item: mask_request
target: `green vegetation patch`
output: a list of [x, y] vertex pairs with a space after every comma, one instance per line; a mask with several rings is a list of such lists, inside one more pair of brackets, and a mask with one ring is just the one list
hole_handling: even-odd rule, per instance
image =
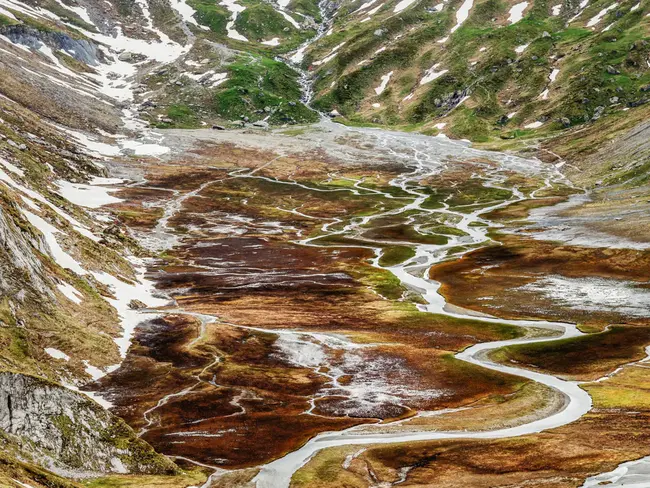
[[296, 28], [270, 5], [263, 3], [249, 6], [242, 12], [238, 16], [235, 22], [235, 26], [236, 30], [250, 40], [265, 40], [274, 37], [287, 37], [291, 32], [296, 33]]
[[382, 254], [379, 260], [379, 265], [388, 267], [397, 265], [402, 263], [415, 256], [415, 251], [412, 247], [406, 246], [391, 246], [384, 249]]
[[606, 374], [621, 364], [644, 358], [644, 345], [650, 341], [650, 327], [636, 327], [614, 326], [604, 332], [567, 339], [530, 344], [515, 345], [502, 348], [494, 352], [490, 357], [501, 362], [514, 362], [526, 364], [556, 374], [563, 374], [575, 377], [599, 377]]

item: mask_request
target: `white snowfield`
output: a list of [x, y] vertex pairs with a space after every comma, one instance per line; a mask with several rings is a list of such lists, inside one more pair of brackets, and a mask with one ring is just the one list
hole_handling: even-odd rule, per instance
[[521, 54], [522, 53], [528, 48], [529, 44], [524, 44], [519, 46], [518, 45], [515, 49], [515, 51], [517, 54]]
[[330, 52], [326, 57], [319, 61], [314, 61], [312, 64], [315, 66], [319, 66], [327, 63], [333, 59], [338, 54], [338, 50], [346, 44], [346, 42], [344, 41], [333, 48]]
[[457, 23], [451, 30], [450, 32], [453, 33], [466, 21], [473, 6], [474, 0], [464, 0], [463, 4], [461, 5], [456, 14]]

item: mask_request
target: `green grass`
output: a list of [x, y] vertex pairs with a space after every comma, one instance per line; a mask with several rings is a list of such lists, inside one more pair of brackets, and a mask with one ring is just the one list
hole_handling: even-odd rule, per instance
[[195, 17], [199, 24], [209, 27], [211, 31], [222, 36], [226, 36], [227, 34], [226, 26], [231, 14], [225, 7], [221, 6], [216, 2], [212, 0], [188, 0], [188, 4], [197, 11]]
[[[278, 37], [285, 38], [296, 32], [295, 27], [289, 22], [270, 5], [262, 3], [249, 6], [244, 11], [239, 14], [235, 23], [236, 30], [250, 40], [266, 40], [273, 37]], [[288, 31], [284, 31], [285, 27]]]
[[181, 128], [192, 128], [198, 126], [198, 119], [196, 113], [190, 106], [182, 104], [176, 104], [169, 107], [167, 111], [167, 116], [174, 121], [174, 126]]
[[19, 22], [4, 15], [0, 14], [0, 26], [7, 26], [19, 24]]
[[382, 254], [379, 260], [379, 265], [388, 267], [397, 265], [402, 263], [415, 256], [415, 251], [412, 247], [406, 246], [391, 246], [384, 249]]

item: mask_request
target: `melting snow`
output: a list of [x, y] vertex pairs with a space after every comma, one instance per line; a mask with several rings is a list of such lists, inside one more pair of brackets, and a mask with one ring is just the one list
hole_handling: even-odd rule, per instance
[[529, 2], [525, 1], [515, 5], [510, 9], [509, 14], [509, 19], [510, 25], [520, 21], [523, 17], [523, 12], [527, 7]]
[[602, 10], [587, 23], [587, 27], [593, 27], [599, 23], [606, 14], [610, 11], [614, 9], [618, 6], [618, 3], [615, 3], [611, 5]]
[[451, 33], [455, 32], [467, 19], [469, 17], [469, 13], [473, 5], [473, 0], [465, 0], [456, 13], [456, 17], [457, 21], [456, 25], [451, 29]]
[[449, 71], [445, 69], [440, 71], [436, 71], [440, 64], [441, 63], [437, 63], [426, 71], [424, 76], [420, 81], [420, 85], [423, 85], [432, 81], [433, 81]]
[[123, 149], [127, 149], [133, 151], [135, 155], [140, 156], [161, 156], [171, 151], [169, 147], [153, 143], [145, 143], [133, 140], [125, 140], [120, 142]]
[[44, 348], [45, 352], [52, 357], [56, 359], [60, 359], [62, 360], [69, 361], [70, 357], [66, 354], [59, 350], [54, 348]]
[[571, 22], [581, 15], [584, 10], [589, 3], [589, 0], [582, 0], [579, 5], [579, 10], [570, 20], [569, 18], [569, 23]]
[[43, 234], [45, 241], [48, 246], [51, 255], [55, 262], [63, 268], [67, 268], [80, 275], [85, 274], [85, 270], [74, 258], [64, 251], [58, 243], [55, 235], [63, 233], [61, 231], [47, 222], [39, 216], [29, 211], [22, 209], [23, 214], [31, 224]]
[[6, 10], [0, 6], [0, 14], [13, 20], [18, 20], [10, 11]]
[[295, 54], [290, 57], [290, 61], [293, 63], [298, 64], [302, 62], [303, 61], [305, 52], [308, 47], [308, 45], [304, 45], [298, 49]]
[[183, 0], [168, 0], [171, 6], [180, 16], [184, 22], [200, 27], [194, 18], [196, 11]]
[[600, 488], [604, 487], [609, 488], [644, 488], [648, 486], [650, 482], [650, 457], [645, 457], [640, 459], [623, 463], [612, 471], [600, 474], [587, 478], [581, 488]]
[[60, 180], [56, 183], [59, 188], [59, 194], [72, 203], [88, 208], [98, 208], [104, 205], [121, 202], [122, 200], [109, 194], [118, 190], [118, 188], [106, 188], [102, 186], [74, 183], [63, 180]]
[[378, 0], [369, 0], [369, 1], [363, 4], [355, 11], [352, 13], [356, 13], [366, 9], [375, 3]]
[[515, 52], [519, 54], [523, 53], [527, 48], [529, 45], [530, 44], [525, 44], [523, 45], [518, 46], [515, 48]]
[[292, 17], [286, 12], [282, 10], [277, 11], [290, 23], [297, 29], [301, 28], [299, 23]]
[[552, 15], [555, 16], [559, 16], [563, 6], [562, 4], [559, 4], [552, 7]]
[[237, 32], [237, 31], [234, 27], [238, 15], [247, 8], [238, 4], [237, 4], [235, 0], [222, 0], [220, 4], [225, 6], [231, 13], [232, 15], [229, 21], [226, 26], [227, 32], [227, 37], [237, 40], [247, 42], [248, 40], [247, 38]]
[[338, 45], [333, 48], [327, 56], [323, 59], [322, 60], [313, 62], [313, 65], [318, 66], [324, 64], [325, 64], [330, 61], [336, 56], [338, 51], [346, 42], [344, 41]]
[[100, 369], [92, 365], [88, 360], [84, 360], [83, 362], [84, 364], [86, 373], [90, 375], [94, 381], [104, 376], [106, 373]]
[[7, 161], [2, 158], [0, 158], [0, 164], [2, 164], [7, 170], [16, 175], [20, 177], [24, 177], [24, 171], [13, 164]]
[[396, 13], [398, 13], [404, 10], [410, 6], [418, 0], [402, 0], [395, 6], [394, 11]]
[[21, 192], [29, 198], [22, 197], [27, 204], [31, 208], [36, 211], [41, 211], [32, 200], [35, 200], [42, 204], [46, 205], [71, 224], [77, 232], [94, 241], [100, 240], [78, 221], [47, 200], [40, 194], [17, 183], [10, 177], [4, 171], [0, 170], [0, 181]]
[[278, 46], [280, 43], [280, 41], [278, 37], [276, 37], [269, 40], [263, 41], [262, 40], [262, 44], [272, 46]]
[[532, 129], [541, 127], [543, 124], [543, 123], [539, 121], [535, 121], [524, 126], [524, 128]]
[[604, 311], [619, 313], [639, 317], [647, 317], [650, 313], [650, 290], [637, 287], [632, 283], [622, 280], [599, 278], [569, 278], [557, 275], [547, 277], [520, 287], [520, 290], [539, 292], [555, 302], [573, 309], [595, 312]]
[[67, 283], [62, 283], [57, 285], [58, 290], [71, 301], [76, 304], [80, 304], [82, 300], [83, 296], [77, 289]]
[[387, 74], [381, 77], [381, 82], [379, 86], [374, 89], [377, 95], [381, 95], [384, 91], [388, 84], [392, 75], [393, 75], [393, 71], [392, 71]]
[[121, 356], [125, 357], [127, 351], [130, 346], [133, 333], [137, 324], [142, 321], [142, 315], [140, 311], [132, 309], [128, 304], [133, 300], [139, 300], [149, 307], [155, 307], [162, 306], [168, 303], [168, 300], [155, 297], [153, 294], [155, 290], [153, 283], [145, 278], [145, 269], [143, 265], [143, 261], [133, 258], [132, 263], [136, 268], [138, 282], [132, 283], [128, 283], [117, 278], [105, 272], [92, 272], [93, 276], [99, 281], [109, 287], [116, 298], [115, 299], [109, 298], [105, 299], [116, 309], [120, 318], [123, 331], [122, 336], [114, 340], [119, 348]]

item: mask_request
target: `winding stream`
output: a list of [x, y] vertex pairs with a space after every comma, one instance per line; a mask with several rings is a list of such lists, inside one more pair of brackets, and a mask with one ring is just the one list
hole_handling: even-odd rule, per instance
[[[526, 378], [555, 389], [566, 397], [566, 403], [563, 409], [547, 417], [514, 427], [480, 432], [459, 432], [413, 431], [401, 433], [380, 431], [392, 428], [392, 423], [372, 425], [374, 432], [360, 432], [365, 426], [357, 426], [342, 431], [321, 433], [313, 438], [299, 449], [264, 466], [254, 480], [258, 488], [285, 488], [289, 486], [293, 474], [304, 465], [319, 451], [326, 448], [353, 445], [381, 444], [446, 439], [493, 439], [526, 435], [561, 426], [577, 420], [590, 410], [592, 405], [591, 397], [575, 382], [566, 381], [553, 376], [515, 367], [498, 364], [486, 359], [489, 352], [505, 346], [550, 341], [582, 335], [574, 324], [529, 320], [509, 320], [451, 312], [447, 309], [444, 297], [438, 293], [440, 284], [427, 278], [429, 269], [445, 257], [447, 249], [460, 245], [488, 243], [487, 233], [490, 227], [471, 225], [475, 223], [487, 224], [480, 215], [525, 198], [522, 193], [514, 188], [514, 199], [503, 202], [467, 214], [451, 211], [446, 204], [444, 209], [429, 210], [422, 207], [428, 195], [413, 188], [420, 179], [433, 174], [421, 159], [425, 155], [414, 153], [416, 166], [412, 173], [395, 179], [391, 183], [413, 196], [414, 200], [400, 209], [365, 217], [348, 225], [341, 231], [328, 234], [352, 234], [371, 220], [387, 215], [395, 215], [411, 210], [427, 213], [447, 213], [461, 219], [454, 227], [465, 232], [470, 237], [451, 237], [446, 245], [416, 244], [416, 256], [403, 264], [386, 268], [396, 276], [405, 287], [419, 291], [427, 304], [419, 306], [422, 311], [457, 318], [468, 318], [485, 322], [508, 324], [526, 328], [530, 327], [547, 329], [561, 332], [560, 336], [515, 339], [476, 344], [457, 354], [457, 359], [493, 370]], [[375, 248], [377, 255], [372, 264], [379, 267], [381, 248]], [[299, 242], [304, 245], [311, 245], [312, 238]], [[324, 232], [329, 230], [330, 222], [323, 226]], [[561, 175], [555, 174], [550, 178], [561, 179]], [[486, 184], [496, 185], [496, 181]], [[359, 184], [354, 187], [364, 189]]]
[[[319, 246], [314, 240], [324, 236], [339, 235], [365, 240], [376, 255], [372, 262], [374, 266], [390, 271], [405, 287], [421, 294], [426, 303], [418, 307], [424, 312], [493, 323], [508, 324], [524, 328], [546, 329], [557, 333], [551, 336], [529, 337], [476, 344], [455, 355], [457, 359], [492, 370], [529, 379], [555, 389], [565, 397], [564, 407], [549, 416], [517, 426], [493, 430], [472, 432], [417, 430], [394, 432], [395, 422], [358, 426], [340, 431], [320, 433], [300, 448], [274, 461], [260, 467], [260, 471], [254, 479], [257, 488], [288, 488], [294, 473], [303, 466], [320, 450], [333, 447], [450, 439], [493, 439], [527, 435], [562, 426], [577, 420], [591, 409], [591, 397], [575, 382], [566, 381], [550, 375], [495, 363], [488, 359], [489, 352], [505, 346], [550, 341], [578, 336], [582, 334], [573, 324], [532, 320], [506, 320], [484, 315], [466, 314], [449, 308], [443, 296], [438, 293], [440, 284], [427, 278], [429, 269], [444, 259], [449, 249], [459, 246], [479, 246], [491, 242], [486, 233], [495, 226], [480, 215], [527, 198], [536, 198], [534, 193], [529, 197], [512, 187], [513, 198], [467, 213], [452, 210], [445, 202], [443, 208], [429, 209], [422, 207], [429, 195], [419, 183], [422, 179], [437, 175], [446, 164], [432, 157], [426, 149], [395, 133], [362, 129], [344, 129], [376, 140], [378, 145], [413, 169], [408, 173], [397, 177], [389, 183], [407, 193], [410, 197], [399, 197], [379, 191], [386, 198], [403, 198], [406, 203], [397, 209], [353, 219], [338, 231], [330, 228], [343, 223], [339, 218], [322, 219], [321, 235], [295, 242], [300, 245]], [[397, 266], [383, 267], [379, 264], [382, 250], [378, 245], [392, 242], [373, 240], [360, 236], [369, 222], [382, 217], [399, 215], [406, 212], [421, 214], [446, 214], [450, 216], [448, 224], [464, 232], [463, 236], [451, 236], [445, 245], [405, 243], [414, 247], [416, 252], [414, 257]], [[277, 330], [228, 324], [275, 334], [294, 344], [316, 343], [319, 347], [344, 350], [361, 347], [344, 336], [296, 330]], [[188, 197], [198, 195], [202, 189], [223, 179], [205, 183], [196, 190], [168, 201], [163, 218], [156, 229], [157, 234], [169, 237], [173, 230], [168, 227], [169, 219], [180, 211], [183, 203]], [[500, 163], [496, 169], [488, 169], [487, 176], [482, 177], [484, 186], [500, 188], [504, 178], [500, 171], [511, 169], [512, 163], [520, 169], [524, 161], [507, 155], [499, 155]], [[220, 360], [217, 356], [214, 361], [195, 376], [197, 385], [165, 397], [144, 414], [147, 424], [143, 432], [155, 422], [152, 413], [172, 398], [186, 394], [205, 380], [201, 375]], [[345, 191], [370, 194], [379, 190], [364, 187], [362, 181], [358, 181], [350, 188], [332, 190], [312, 188], [299, 182], [270, 180], [276, 183], [291, 185], [316, 191]], [[555, 169], [530, 161], [537, 173], [543, 175], [545, 188], [552, 182], [566, 181]], [[203, 325], [193, 344], [202, 338], [206, 324], [219, 318], [180, 310], [170, 312], [196, 315]], [[228, 177], [270, 179], [251, 171], [235, 170]], [[317, 371], [321, 364], [313, 364], [313, 358], [300, 365]], [[217, 470], [203, 486], [209, 487], [212, 479], [223, 474], [224, 470]], [[481, 153], [461, 145], [459, 153]], [[316, 219], [295, 209], [284, 209], [288, 212]], [[334, 387], [338, 386], [337, 377], [327, 377]], [[444, 414], [446, 412], [419, 412], [418, 415]]]

